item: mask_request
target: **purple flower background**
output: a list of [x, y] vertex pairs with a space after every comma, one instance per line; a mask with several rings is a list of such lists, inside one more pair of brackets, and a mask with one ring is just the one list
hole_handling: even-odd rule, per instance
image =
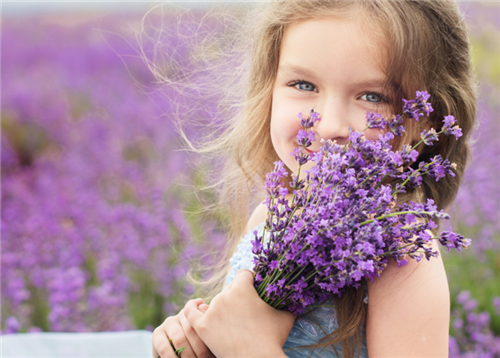
[[[224, 246], [224, 235], [220, 229], [225, 217], [193, 215], [201, 205], [193, 193], [192, 185], [205, 181], [199, 158], [186, 152], [171, 117], [185, 108], [186, 120], [194, 116], [216, 121], [217, 103], [190, 92], [157, 86], [152, 75], [137, 54], [134, 35], [130, 28], [138, 23], [143, 13], [125, 16], [121, 13], [5, 18], [2, 24], [2, 47], [1, 224], [1, 245], [2, 333], [45, 331], [107, 331], [150, 328], [159, 324], [192, 294], [193, 288], [186, 280], [186, 272], [192, 263], [200, 260], [201, 254]], [[466, 172], [465, 181], [451, 210], [453, 229], [473, 239], [470, 249], [458, 254], [443, 252], [452, 295], [452, 314], [450, 352], [451, 357], [500, 357], [500, 180], [500, 142], [497, 137], [500, 132], [500, 4], [490, 3], [460, 3], [470, 27], [475, 66], [480, 82], [478, 127], [474, 135], [473, 157]], [[171, 36], [162, 38], [162, 50], [179, 65], [170, 70], [174, 73], [189, 73], [192, 50], [187, 39], [200, 43], [206, 35], [223, 32], [223, 22], [201, 21], [205, 10], [197, 10], [181, 22], [171, 19], [179, 28]], [[202, 135], [195, 128], [189, 136]], [[211, 257], [202, 257], [206, 264]]]
[[[51, 18], [33, 18], [17, 22], [5, 20], [3, 31], [2, 72], [2, 258], [2, 324], [4, 332], [27, 331], [111, 331], [150, 327], [159, 324], [193, 293], [193, 288], [185, 279], [193, 259], [224, 241], [217, 220], [200, 217], [193, 218], [188, 213], [197, 209], [192, 187], [202, 174], [195, 158], [183, 151], [180, 139], [171, 118], [177, 102], [183, 100], [176, 91], [155, 92], [152, 75], [131, 45], [132, 32], [127, 39], [119, 31], [130, 19], [121, 16], [108, 17], [68, 27]], [[187, 56], [190, 49], [175, 45], [176, 38], [172, 38], [171, 53], [178, 56]], [[211, 104], [205, 103], [207, 115]]]

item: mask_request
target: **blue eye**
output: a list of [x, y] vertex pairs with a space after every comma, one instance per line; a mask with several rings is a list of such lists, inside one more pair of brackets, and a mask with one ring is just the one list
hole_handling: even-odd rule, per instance
[[300, 90], [309, 91], [314, 91], [315, 87], [311, 84], [306, 82], [301, 82], [303, 83], [298, 83], [298, 87]]
[[376, 103], [387, 102], [386, 98], [382, 95], [374, 92], [369, 92], [371, 93], [366, 93], [361, 96], [360, 99], [366, 100], [368, 102], [372, 103]]
[[287, 86], [296, 88], [297, 90], [301, 91], [314, 92], [312, 91], [317, 92], [317, 91], [316, 87], [312, 84], [306, 81], [300, 80], [295, 80], [297, 81], [293, 81], [287, 84]]

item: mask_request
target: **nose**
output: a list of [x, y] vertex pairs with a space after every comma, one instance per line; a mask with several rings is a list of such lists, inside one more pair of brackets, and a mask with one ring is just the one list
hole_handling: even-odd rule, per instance
[[322, 139], [327, 140], [335, 140], [339, 144], [347, 144], [348, 140], [350, 123], [348, 116], [347, 106], [340, 101], [332, 100], [320, 107], [315, 109], [315, 110], [320, 113], [320, 120], [315, 123], [313, 129], [319, 138], [315, 138], [318, 140]]

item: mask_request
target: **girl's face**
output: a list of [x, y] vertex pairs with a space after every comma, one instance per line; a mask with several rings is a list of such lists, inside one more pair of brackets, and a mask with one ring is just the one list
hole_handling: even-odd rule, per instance
[[[273, 90], [271, 121], [271, 137], [273, 145], [279, 157], [289, 169], [295, 172], [299, 166], [290, 154], [297, 145], [295, 138], [300, 127], [300, 120], [297, 116], [300, 111], [306, 116], [313, 107], [319, 113], [321, 118], [312, 129], [315, 133], [316, 140], [309, 149], [318, 152], [321, 138], [335, 140], [340, 144], [346, 144], [350, 129], [361, 131], [366, 127], [366, 111], [372, 111], [390, 116], [389, 94], [383, 92], [383, 85], [387, 78], [383, 71], [384, 62], [383, 43], [373, 34], [374, 28], [362, 24], [354, 20], [341, 20], [329, 17], [296, 23], [287, 27], [282, 40], [278, 72]], [[368, 130], [364, 133], [369, 140], [378, 138], [379, 130]], [[309, 169], [313, 164], [308, 163], [303, 168]]]

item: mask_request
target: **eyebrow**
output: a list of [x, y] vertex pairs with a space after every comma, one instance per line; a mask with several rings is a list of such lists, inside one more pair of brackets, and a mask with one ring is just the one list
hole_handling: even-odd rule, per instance
[[278, 72], [282, 71], [290, 73], [291, 72], [308, 77], [316, 77], [315, 73], [305, 68], [298, 66], [290, 64], [285, 64], [278, 67]]
[[374, 87], [381, 88], [385, 89], [389, 87], [389, 81], [386, 79], [375, 79], [371, 80], [368, 80], [357, 83], [356, 84], [357, 86], [362, 87]]

